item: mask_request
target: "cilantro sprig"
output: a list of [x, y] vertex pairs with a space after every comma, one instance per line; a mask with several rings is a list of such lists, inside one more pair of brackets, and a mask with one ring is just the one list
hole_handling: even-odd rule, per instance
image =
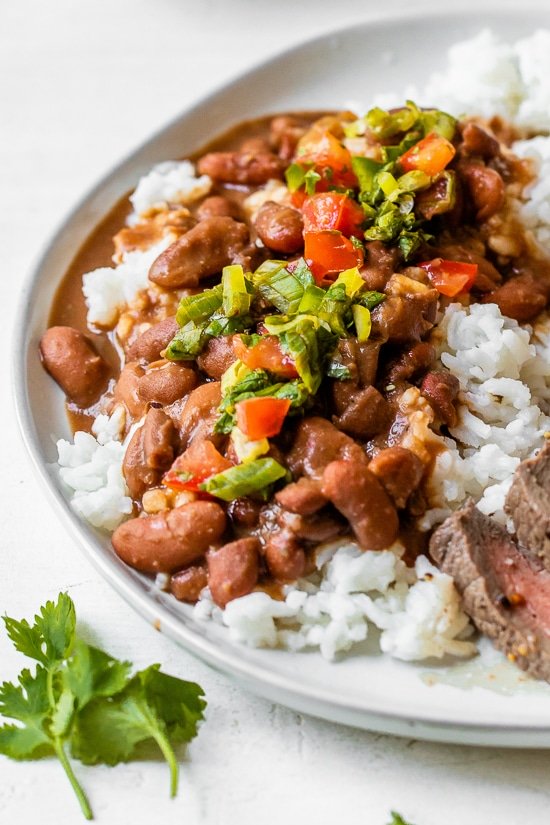
[[111, 766], [132, 759], [138, 745], [148, 740], [156, 742], [170, 768], [170, 796], [176, 796], [178, 783], [178, 764], [173, 747], [194, 738], [206, 704], [200, 686], [162, 673], [157, 663], [131, 675], [131, 662], [121, 661], [76, 637], [76, 616], [73, 602], [66, 593], [60, 593], [57, 602], [48, 601], [34, 618], [32, 626], [26, 619], [18, 620], [5, 616], [3, 620], [9, 637], [17, 650], [37, 662], [34, 674], [27, 667], [19, 674], [18, 683], [4, 682], [0, 687], [0, 715], [15, 721], [0, 726], [0, 753], [17, 760], [32, 760], [54, 755], [58, 758], [74, 790], [85, 818], [91, 820], [93, 816], [88, 799], [73, 770], [68, 754], [88, 765], [103, 763]]

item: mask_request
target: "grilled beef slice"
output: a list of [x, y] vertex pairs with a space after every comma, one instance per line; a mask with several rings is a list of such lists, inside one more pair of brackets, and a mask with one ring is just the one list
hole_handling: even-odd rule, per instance
[[517, 536], [525, 555], [539, 559], [546, 569], [550, 571], [550, 445], [548, 441], [536, 457], [523, 461], [514, 473], [514, 480], [506, 499], [505, 510], [513, 518]]
[[458, 590], [462, 595], [464, 608], [480, 632], [491, 638], [495, 645], [522, 669], [535, 677], [550, 681], [550, 573], [543, 568], [539, 560], [523, 555], [504, 528], [478, 511], [472, 502], [448, 518], [433, 534], [430, 544], [430, 554], [442, 570], [453, 577]]

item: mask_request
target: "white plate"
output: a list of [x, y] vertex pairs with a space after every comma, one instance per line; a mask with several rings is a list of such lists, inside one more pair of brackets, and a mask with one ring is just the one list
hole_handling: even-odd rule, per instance
[[357, 25], [299, 46], [250, 72], [188, 110], [125, 159], [86, 196], [63, 223], [25, 283], [18, 322], [14, 369], [16, 405], [23, 436], [39, 473], [62, 519], [97, 569], [139, 613], [187, 649], [257, 693], [297, 710], [359, 727], [418, 738], [489, 745], [544, 747], [550, 746], [550, 687], [527, 680], [517, 671], [496, 657], [492, 667], [480, 661], [449, 667], [407, 665], [374, 653], [357, 652], [334, 665], [323, 661], [319, 654], [246, 649], [231, 642], [222, 628], [193, 621], [190, 609], [153, 590], [149, 581], [122, 564], [113, 553], [106, 537], [79, 521], [66, 502], [50, 465], [56, 458], [54, 439], [69, 436], [62, 394], [40, 366], [38, 344], [60, 276], [94, 225], [154, 162], [187, 154], [233, 123], [243, 119], [285, 110], [342, 108], [350, 99], [367, 103], [375, 93], [400, 91], [412, 80], [420, 84], [434, 68], [444, 63], [447, 48], [455, 41], [475, 34], [486, 24], [511, 41], [549, 23], [550, 19], [543, 11], [506, 14], [417, 16]]

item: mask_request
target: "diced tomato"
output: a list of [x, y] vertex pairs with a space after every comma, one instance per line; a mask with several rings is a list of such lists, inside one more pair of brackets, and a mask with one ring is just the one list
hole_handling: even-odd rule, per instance
[[456, 149], [447, 139], [435, 133], [430, 133], [423, 139], [413, 146], [399, 158], [400, 165], [404, 172], [419, 170], [432, 177], [444, 170], [456, 154]]
[[298, 373], [291, 358], [282, 352], [277, 336], [267, 335], [263, 336], [259, 342], [251, 348], [246, 346], [239, 335], [233, 337], [233, 349], [238, 359], [251, 369], [264, 369], [282, 378], [291, 379], [298, 377]]
[[244, 400], [236, 404], [237, 426], [252, 441], [276, 436], [280, 431], [290, 406], [290, 400], [270, 397], [257, 397]]
[[199, 485], [209, 478], [233, 466], [231, 462], [221, 455], [210, 440], [201, 440], [192, 442], [185, 452], [177, 458], [163, 478], [164, 485], [176, 491], [184, 491], [199, 492]]
[[478, 270], [478, 265], [455, 261], [446, 260], [441, 258], [437, 258], [430, 261], [417, 264], [426, 271], [431, 282], [436, 289], [442, 294], [449, 297], [454, 297], [460, 293], [467, 292], [471, 289], [475, 281]]
[[[335, 136], [325, 128], [314, 125], [299, 141], [295, 157], [296, 163], [312, 164], [315, 171], [320, 174], [323, 182], [332, 185], [352, 188], [357, 186], [357, 179], [353, 171], [351, 154]], [[321, 188], [320, 181], [317, 188]]]
[[338, 230], [348, 237], [352, 235], [359, 235], [361, 231], [361, 226], [365, 218], [363, 210], [360, 205], [344, 193], [332, 192], [314, 194], [304, 201], [302, 208], [304, 223], [304, 231], [308, 232], [324, 230]]
[[301, 209], [304, 203], [308, 196], [305, 191], [300, 189], [292, 193], [291, 197], [291, 201], [292, 205], [296, 208]]
[[318, 283], [329, 273], [340, 272], [363, 264], [363, 252], [339, 231], [329, 230], [313, 232], [304, 232], [305, 245], [304, 250], [304, 257], [315, 279]]

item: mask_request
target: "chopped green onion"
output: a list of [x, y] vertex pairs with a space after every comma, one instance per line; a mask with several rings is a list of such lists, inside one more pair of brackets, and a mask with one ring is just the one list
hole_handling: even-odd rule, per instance
[[239, 463], [245, 463], [256, 459], [270, 451], [270, 445], [268, 439], [264, 438], [258, 440], [252, 441], [236, 426], [231, 431], [231, 442]]
[[371, 310], [373, 309], [385, 300], [386, 294], [375, 291], [367, 291], [360, 296], [360, 303], [364, 306]]
[[382, 171], [378, 173], [376, 180], [383, 192], [388, 198], [394, 194], [399, 188], [398, 182], [392, 174], [386, 171]]
[[252, 278], [254, 285], [267, 279], [272, 275], [276, 274], [279, 270], [285, 268], [287, 263], [286, 261], [272, 259], [268, 259], [261, 264], [255, 271], [252, 276]]
[[351, 372], [348, 367], [347, 367], [339, 361], [333, 358], [328, 364], [326, 370], [326, 374], [328, 377], [340, 380], [347, 380], [351, 378]]
[[350, 123], [344, 123], [343, 126], [345, 137], [350, 138], [361, 136], [365, 134], [366, 125], [364, 119], [361, 118]]
[[240, 337], [241, 342], [249, 349], [254, 347], [262, 340], [262, 336], [257, 333], [252, 333], [250, 334], [241, 334]]
[[400, 196], [397, 204], [400, 214], [404, 216], [411, 215], [414, 211], [415, 203], [415, 199], [413, 194], [409, 193], [405, 193]]
[[248, 316], [240, 316], [228, 318], [220, 313], [215, 313], [211, 317], [209, 322], [205, 329], [205, 334], [211, 337], [218, 337], [230, 335], [241, 332], [252, 326], [252, 319]]
[[403, 230], [399, 236], [398, 245], [402, 253], [406, 262], [419, 248], [423, 241], [427, 240], [427, 236], [420, 232], [414, 232]]
[[295, 410], [304, 406], [310, 398], [309, 393], [303, 382], [295, 379], [261, 391], [258, 395], [262, 396], [267, 395], [280, 399], [288, 399], [291, 403], [291, 409]]
[[220, 416], [216, 422], [214, 429], [215, 433], [229, 433], [233, 427], [234, 421], [235, 406], [238, 401], [253, 397], [260, 390], [270, 385], [270, 378], [266, 371], [258, 369], [259, 370], [251, 370], [246, 373], [237, 381], [229, 386], [227, 392], [225, 392], [221, 403], [218, 409]]
[[385, 201], [379, 209], [373, 226], [366, 230], [364, 235], [367, 240], [378, 240], [388, 242], [396, 238], [403, 225], [403, 219], [397, 206], [388, 201]]
[[234, 362], [233, 362], [223, 374], [221, 378], [221, 389], [222, 395], [226, 395], [232, 388], [252, 372], [253, 371], [238, 359]]
[[340, 337], [346, 337], [347, 333], [344, 320], [344, 316], [349, 308], [350, 300], [346, 293], [346, 287], [344, 283], [335, 282], [327, 291], [318, 311], [318, 316], [328, 327], [334, 333]]
[[282, 351], [293, 359], [295, 368], [308, 391], [313, 395], [318, 391], [322, 378], [320, 363], [320, 358], [316, 332], [317, 326], [305, 316], [299, 316], [293, 328], [287, 329], [279, 335], [279, 339]]
[[308, 285], [315, 285], [315, 280], [307, 263], [303, 257], [301, 257], [294, 263], [294, 267], [292, 273], [306, 289]]
[[379, 173], [382, 168], [382, 164], [366, 157], [354, 156], [352, 159], [352, 169], [359, 182], [360, 191], [370, 194], [373, 189], [375, 176]]
[[197, 326], [193, 322], [189, 322], [177, 332], [165, 351], [164, 355], [166, 359], [175, 361], [178, 360], [191, 360], [200, 354], [210, 337], [205, 333], [206, 323]]
[[363, 253], [365, 250], [364, 243], [358, 238], [357, 237], [352, 235], [349, 240], [350, 240], [353, 246], [357, 249], [362, 251]]
[[440, 110], [429, 110], [421, 112], [420, 120], [422, 124], [425, 136], [431, 133], [435, 133], [445, 138], [451, 142], [455, 136], [457, 123], [456, 119], [447, 113]]
[[288, 314], [295, 314], [298, 310], [304, 292], [303, 271], [298, 277], [294, 272], [290, 272], [283, 266], [273, 271], [258, 275], [258, 269], [254, 276], [255, 284], [263, 298], [277, 308], [280, 312]]
[[295, 192], [303, 185], [306, 171], [301, 164], [293, 163], [285, 170], [285, 177], [288, 188], [291, 192]]
[[370, 132], [378, 139], [385, 140], [400, 133], [406, 132], [413, 128], [417, 121], [420, 115], [420, 111], [416, 105], [411, 101], [407, 101], [406, 106], [391, 113], [377, 107], [370, 110], [365, 117], [366, 124]]
[[287, 476], [287, 470], [272, 458], [259, 458], [230, 468], [212, 477], [200, 485], [200, 489], [224, 501], [229, 501], [260, 492], [277, 481]]
[[453, 209], [456, 201], [456, 173], [452, 170], [443, 170], [433, 181], [430, 187], [422, 192], [417, 199], [417, 208], [420, 215], [427, 220], [431, 220], [434, 216], [443, 214]]
[[[317, 182], [321, 180], [321, 176], [311, 168], [304, 176], [305, 191], [308, 196], [315, 194], [316, 186]], [[332, 177], [332, 170], [329, 166], [325, 171], [325, 177]], [[331, 174], [329, 175], [329, 170]]]
[[306, 288], [304, 292], [298, 308], [298, 314], [304, 314], [315, 313], [318, 311], [319, 307], [325, 296], [325, 290], [315, 285], [311, 285]]
[[343, 285], [348, 298], [352, 299], [365, 287], [365, 283], [360, 274], [358, 267], [354, 267], [340, 273], [337, 278], [332, 287]]
[[180, 300], [179, 306], [176, 315], [176, 321], [180, 327], [184, 327], [190, 322], [198, 323], [207, 319], [222, 307], [222, 287], [219, 285], [211, 289], [207, 289], [198, 294], [184, 297]]
[[356, 303], [352, 308], [354, 322], [356, 329], [358, 342], [362, 342], [368, 340], [371, 330], [372, 323], [371, 322], [371, 314], [368, 308]]
[[224, 314], [228, 317], [243, 315], [248, 314], [251, 303], [251, 289], [244, 275], [243, 267], [239, 265], [230, 265], [223, 268], [222, 274], [223, 308]]
[[323, 322], [317, 315], [310, 314], [306, 315], [299, 314], [293, 317], [282, 315], [271, 315], [265, 317], [263, 323], [266, 329], [270, 334], [279, 335], [286, 331], [295, 329], [296, 325], [303, 321], [310, 322], [316, 330]]
[[399, 177], [397, 181], [397, 185], [401, 191], [412, 192], [425, 188], [431, 184], [431, 178], [426, 173], [420, 170], [413, 170]]

